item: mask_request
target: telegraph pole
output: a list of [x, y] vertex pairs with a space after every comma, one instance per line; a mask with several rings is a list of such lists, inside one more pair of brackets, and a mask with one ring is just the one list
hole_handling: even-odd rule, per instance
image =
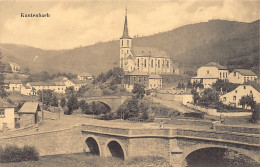
[[42, 90], [42, 123], [44, 120], [44, 106], [43, 93], [43, 88]]

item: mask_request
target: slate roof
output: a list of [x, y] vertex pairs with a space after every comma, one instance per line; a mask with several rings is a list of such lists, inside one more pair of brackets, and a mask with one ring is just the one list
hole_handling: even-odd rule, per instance
[[71, 79], [72, 80], [69, 80], [75, 84], [86, 84], [86, 81], [81, 80], [77, 79]]
[[13, 84], [22, 84], [21, 80], [5, 80], [4, 83]]
[[127, 10], [126, 8], [126, 13], [125, 18], [124, 27], [123, 34], [121, 38], [122, 39], [130, 38], [128, 33], [128, 29], [127, 18]]
[[161, 51], [156, 48], [146, 47], [134, 47], [132, 51], [133, 55], [137, 57], [149, 57], [164, 58], [169, 58], [169, 57], [165, 51]]
[[0, 98], [0, 108], [13, 108], [14, 106], [14, 105], [10, 103], [5, 99]]
[[36, 113], [36, 112], [39, 108], [39, 103], [37, 102], [25, 102], [21, 108], [18, 112], [20, 114], [32, 114]]
[[244, 76], [257, 76], [255, 73], [250, 70], [244, 69], [236, 69], [232, 72], [237, 72]]
[[92, 75], [86, 72], [79, 74], [79, 76], [83, 76], [92, 77]]
[[160, 75], [156, 74], [150, 74], [149, 77], [149, 79], [161, 79], [162, 77]]
[[227, 70], [227, 68], [226, 67], [219, 64], [215, 62], [212, 62], [208, 63], [202, 66], [211, 67], [217, 67], [219, 70], [224, 69], [222, 70]]
[[138, 70], [134, 70], [134, 71], [127, 73], [124, 75], [132, 76], [145, 75], [149, 76], [147, 75], [150, 75], [146, 73]]

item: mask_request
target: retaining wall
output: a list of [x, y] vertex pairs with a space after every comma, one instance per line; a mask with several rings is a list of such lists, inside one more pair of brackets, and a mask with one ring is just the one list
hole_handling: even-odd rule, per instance
[[229, 116], [249, 116], [253, 114], [250, 112], [235, 112], [225, 113], [217, 112], [217, 109], [204, 108], [199, 106], [193, 105], [194, 104], [187, 103], [186, 106], [193, 109], [203, 112], [209, 115], [216, 116], [220, 116], [220, 115], [228, 117]]
[[83, 152], [83, 139], [80, 125], [76, 127], [74, 127], [66, 129], [53, 131], [45, 132], [41, 132], [32, 134], [24, 135], [20, 135], [8, 137], [0, 138], [0, 146], [13, 145], [17, 145], [18, 147], [22, 147], [26, 145], [34, 146], [37, 150], [38, 151], [40, 156], [48, 155], [63, 154], [78, 153]]

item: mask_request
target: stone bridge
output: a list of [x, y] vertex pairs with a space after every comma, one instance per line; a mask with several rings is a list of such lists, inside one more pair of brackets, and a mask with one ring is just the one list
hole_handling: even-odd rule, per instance
[[96, 97], [91, 97], [85, 98], [85, 101], [88, 103], [95, 102], [99, 102], [103, 104], [112, 111], [115, 111], [120, 105], [124, 103], [126, 99], [130, 98], [132, 96], [98, 96]]
[[128, 159], [129, 157], [150, 156], [155, 156], [164, 157], [174, 167], [181, 167], [186, 165], [187, 157], [191, 154], [198, 150], [219, 148], [224, 150], [229, 149], [245, 155], [259, 163], [260, 163], [260, 134], [251, 134], [236, 132], [217, 130], [195, 130], [174, 128], [165, 129], [130, 128], [106, 127], [103, 126], [89, 125], [83, 124], [82, 127], [83, 140], [85, 141], [85, 151], [93, 153], [102, 156], [107, 157], [111, 156], [118, 157], [122, 159]]

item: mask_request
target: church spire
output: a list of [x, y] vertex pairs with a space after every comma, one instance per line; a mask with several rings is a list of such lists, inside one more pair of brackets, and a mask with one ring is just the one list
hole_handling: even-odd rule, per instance
[[121, 38], [130, 38], [128, 33], [128, 29], [127, 18], [127, 6], [126, 8], [125, 20], [124, 27], [123, 34]]

